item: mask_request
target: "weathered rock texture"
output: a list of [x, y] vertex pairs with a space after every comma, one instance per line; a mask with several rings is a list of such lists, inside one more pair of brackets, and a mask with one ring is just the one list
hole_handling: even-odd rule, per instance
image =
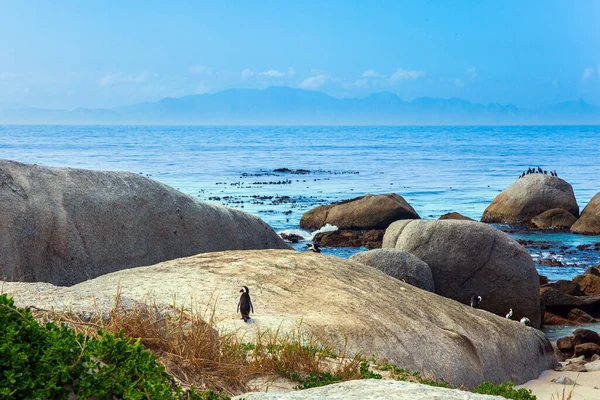
[[597, 235], [600, 234], [600, 192], [594, 196], [586, 206], [581, 214], [581, 216], [571, 227], [571, 231], [576, 233]]
[[555, 208], [546, 211], [535, 217], [530, 220], [529, 223], [532, 227], [539, 229], [545, 229], [568, 230], [576, 222], [577, 218], [568, 211], [559, 208]]
[[498, 222], [511, 223], [526, 222], [548, 210], [559, 208], [567, 211], [576, 217], [579, 217], [579, 208], [571, 185], [560, 178], [542, 174], [529, 174], [519, 179], [496, 197], [483, 213], [481, 222]]
[[351, 399], [362, 400], [429, 400], [433, 399], [440, 400], [505, 400], [505, 397], [477, 394], [457, 389], [439, 388], [416, 383], [391, 380], [383, 380], [370, 379], [366, 380], [355, 380], [298, 391], [283, 393], [274, 392], [270, 393], [260, 392], [246, 393], [233, 399], [264, 400], [324, 400], [347, 400]]
[[471, 296], [478, 295], [482, 297], [481, 308], [504, 317], [512, 307], [515, 320], [525, 317], [529, 318], [533, 327], [540, 327], [542, 318], [539, 290], [539, 278], [532, 259], [524, 247], [504, 233], [488, 225], [478, 222], [449, 220], [435, 221], [414, 220], [394, 222], [386, 231], [383, 242], [383, 248], [394, 248], [412, 253], [430, 266], [433, 275], [436, 294], [453, 299], [465, 304], [469, 304]]
[[[124, 301], [144, 298], [153, 300], [159, 305], [171, 305], [175, 299], [185, 307], [191, 299], [203, 310], [213, 310], [220, 329], [234, 332], [248, 340], [259, 332], [278, 329], [281, 334], [297, 330], [299, 323], [318, 337], [324, 337], [339, 352], [348, 338], [348, 352], [372, 355], [411, 370], [419, 370], [448, 380], [455, 385], [474, 386], [486, 380], [498, 383], [510, 380], [520, 383], [536, 377], [543, 371], [555, 366], [553, 347], [542, 332], [484, 311], [470, 308], [452, 300], [419, 289], [392, 278], [374, 268], [352, 261], [320, 254], [282, 250], [207, 252], [206, 253], [149, 266], [119, 271], [67, 288], [52, 287], [48, 283], [38, 289], [35, 283], [5, 283], [4, 292], [14, 293], [17, 306], [35, 305], [41, 308], [69, 308], [75, 312], [94, 310], [93, 294], [101, 310], [106, 307], [119, 286]], [[240, 285], [249, 286], [255, 311], [249, 324], [244, 323], [236, 311]]]
[[574, 282], [577, 283], [583, 293], [584, 294], [590, 296], [600, 296], [600, 276], [596, 275], [592, 273], [587, 273], [574, 277], [573, 279]]
[[202, 203], [163, 184], [129, 172], [108, 172], [66, 168], [52, 168], [0, 160], [0, 276], [12, 280], [51, 282], [58, 285], [70, 285], [110, 272], [209, 251], [237, 249], [287, 248], [287, 246], [268, 225], [258, 218], [246, 213], [226, 207]]
[[378, 249], [357, 253], [350, 257], [349, 259], [374, 267], [387, 274], [397, 279], [402, 280], [409, 284], [431, 292], [435, 292], [435, 287], [431, 271], [428, 265], [417, 257], [407, 252], [393, 249]]
[[365, 247], [370, 249], [381, 247], [381, 243], [385, 232], [386, 231], [382, 229], [367, 230], [369, 231], [357, 230], [341, 230], [322, 232], [316, 234], [313, 239], [313, 242], [323, 247]]
[[420, 219], [419, 215], [400, 195], [393, 193], [392, 194], [374, 195], [370, 194], [353, 199], [327, 205], [319, 206], [306, 212], [302, 217], [300, 223], [300, 228], [313, 230], [318, 229], [328, 224], [335, 225], [341, 230], [357, 230], [386, 229], [393, 221], [404, 219]]
[[[546, 307], [546, 317], [544, 323], [548, 325], [568, 325], [558, 318], [551, 316], [554, 315], [571, 320], [574, 324], [578, 324], [590, 319], [588, 322], [593, 322], [596, 318], [600, 317], [600, 296], [574, 296], [548, 285], [540, 289], [540, 295]], [[567, 289], [566, 285], [563, 289]]]

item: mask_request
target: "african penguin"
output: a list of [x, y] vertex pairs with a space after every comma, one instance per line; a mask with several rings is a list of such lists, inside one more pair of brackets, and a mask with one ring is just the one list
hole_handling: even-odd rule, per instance
[[319, 253], [321, 252], [320, 246], [317, 244], [313, 243], [309, 243], [306, 247], [312, 252]]
[[250, 318], [249, 314], [251, 310], [253, 314], [254, 312], [253, 307], [249, 293], [249, 290], [247, 286], [243, 286], [240, 292], [242, 293], [239, 300], [237, 310], [237, 311], [241, 313], [242, 318], [246, 323]]
[[511, 319], [513, 315], [513, 311], [511, 307], [510, 310], [508, 314], [506, 316], [507, 319]]
[[475, 308], [479, 308], [479, 306], [482, 300], [481, 296], [472, 296], [470, 300], [470, 303], [471, 307]]
[[526, 326], [529, 326], [530, 324], [530, 320], [526, 317], [524, 317], [520, 319], [520, 323]]

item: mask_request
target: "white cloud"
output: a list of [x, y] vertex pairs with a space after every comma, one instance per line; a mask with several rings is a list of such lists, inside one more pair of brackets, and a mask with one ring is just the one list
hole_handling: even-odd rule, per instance
[[199, 65], [194, 65], [189, 68], [190, 73], [198, 75], [212, 75], [214, 71], [212, 67], [207, 66], [198, 64]]
[[464, 87], [467, 84], [464, 81], [458, 78], [457, 77], [454, 81], [455, 86], [459, 87], [460, 88]]
[[300, 88], [307, 89], [315, 89], [325, 84], [329, 80], [329, 76], [328, 76], [324, 74], [318, 74], [318, 75], [307, 78], [302, 81], [299, 85]]
[[254, 75], [254, 72], [251, 70], [247, 68], [241, 72], [241, 77], [244, 81], [245, 80]]
[[402, 81], [415, 80], [426, 75], [427, 74], [423, 71], [411, 70], [407, 70], [399, 68], [391, 75], [390, 80], [391, 83], [394, 84], [402, 82]]
[[139, 74], [106, 73], [98, 82], [98, 86], [111, 86], [117, 84], [130, 84], [132, 83], [137, 84], [146, 82], [150, 78], [150, 74], [147, 72], [143, 72]]
[[468, 67], [466, 71], [468, 76], [470, 80], [474, 80], [477, 76], [477, 72], [476, 67]]
[[[364, 87], [368, 84], [368, 80], [363, 78], [364, 79], [357, 79], [354, 84], [355, 87], [360, 88]], [[350, 88], [351, 86], [352, 85], [347, 85], [347, 88]]]
[[369, 70], [363, 72], [362, 77], [365, 78], [384, 78], [387, 77], [383, 74], [379, 73], [373, 69], [369, 69]]
[[280, 78], [286, 75], [284, 72], [281, 72], [277, 70], [270, 69], [270, 70], [258, 73], [261, 75], [276, 78]]
[[202, 82], [200, 82], [195, 89], [195, 93], [198, 94], [203, 94], [208, 92], [209, 90], [207, 86], [207, 85]]
[[585, 68], [583, 71], [583, 73], [581, 79], [584, 80], [590, 79], [593, 75], [594, 73], [593, 68]]

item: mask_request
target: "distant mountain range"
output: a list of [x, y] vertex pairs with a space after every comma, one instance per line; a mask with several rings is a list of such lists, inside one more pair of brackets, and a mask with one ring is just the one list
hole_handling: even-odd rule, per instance
[[443, 125], [499, 125], [532, 124], [600, 124], [600, 107], [591, 105], [582, 100], [566, 102], [535, 109], [519, 108], [511, 104], [479, 104], [456, 98], [418, 98], [411, 101], [404, 101], [395, 94], [387, 92], [374, 93], [364, 98], [335, 98], [320, 92], [284, 87], [271, 87], [264, 89], [232, 89], [210, 94], [194, 95], [177, 98], [165, 98], [159, 101], [102, 109], [79, 108], [71, 110], [27, 109], [0, 111], [0, 124], [135, 124], [180, 125], [186, 124], [219, 125]]

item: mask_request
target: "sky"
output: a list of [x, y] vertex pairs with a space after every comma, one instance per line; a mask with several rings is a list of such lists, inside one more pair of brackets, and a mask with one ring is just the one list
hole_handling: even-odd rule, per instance
[[103, 108], [195, 94], [212, 93], [231, 88], [261, 88], [280, 85], [321, 91], [336, 97], [363, 97], [375, 92], [390, 91], [407, 100], [422, 97], [457, 97], [475, 102], [513, 104], [522, 107], [538, 107], [560, 102], [581, 99], [600, 106], [600, 0], [409, 1], [313, 1], [309, 0], [249, 1], [111, 1], [20, 1], [0, 0], [0, 109], [37, 107], [63, 109], [80, 107]]

